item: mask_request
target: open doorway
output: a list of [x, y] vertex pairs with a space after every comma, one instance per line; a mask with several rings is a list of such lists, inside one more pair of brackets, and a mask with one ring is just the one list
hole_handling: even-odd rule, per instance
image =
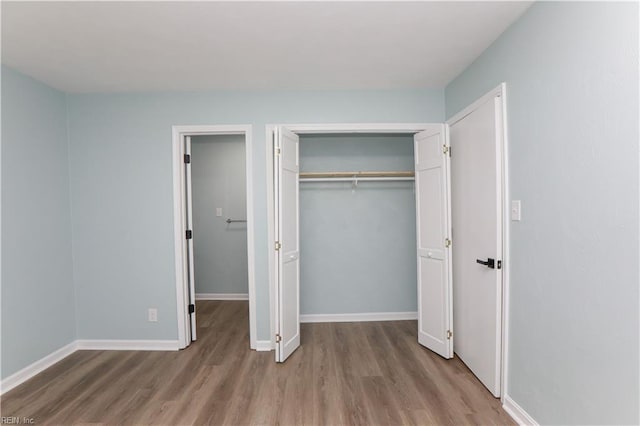
[[174, 126], [173, 150], [174, 164], [174, 222], [176, 265], [176, 286], [179, 342], [182, 349], [198, 339], [198, 330], [210, 325], [207, 318], [198, 326], [198, 307], [204, 307], [203, 314], [216, 309], [219, 304], [233, 304], [239, 313], [233, 317], [247, 320], [250, 347], [255, 348], [255, 293], [252, 170], [251, 126]]
[[241, 135], [200, 135], [189, 137], [191, 145], [191, 173], [193, 221], [193, 229], [197, 236], [193, 238], [195, 289], [196, 300], [219, 301], [229, 300], [248, 301], [248, 282], [246, 196], [245, 137]]

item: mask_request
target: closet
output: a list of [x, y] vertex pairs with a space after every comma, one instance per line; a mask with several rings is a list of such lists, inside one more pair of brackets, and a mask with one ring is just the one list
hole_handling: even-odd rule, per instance
[[312, 134], [300, 136], [299, 155], [300, 166], [299, 189], [300, 241], [300, 322], [354, 321], [365, 319], [408, 319], [417, 319], [416, 258], [415, 254], [416, 234], [414, 176], [413, 136], [409, 134]]
[[278, 126], [273, 128], [273, 232], [274, 240], [272, 301], [275, 335], [276, 361], [283, 362], [300, 344], [300, 321], [338, 320], [360, 315], [381, 319], [374, 315], [411, 314], [418, 319], [418, 342], [447, 358], [452, 357], [451, 332], [451, 278], [449, 158], [446, 126], [439, 124], [397, 125], [346, 128], [342, 132], [338, 124], [323, 133], [324, 126]]

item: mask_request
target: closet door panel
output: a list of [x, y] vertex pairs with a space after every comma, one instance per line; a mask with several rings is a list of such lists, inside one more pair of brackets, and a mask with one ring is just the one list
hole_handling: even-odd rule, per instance
[[416, 214], [418, 281], [418, 339], [419, 343], [446, 358], [451, 358], [453, 354], [452, 335], [452, 317], [450, 227], [450, 206], [449, 161], [446, 128], [443, 124], [437, 131], [426, 131], [416, 134], [414, 140], [416, 192]]
[[278, 268], [278, 301], [276, 309], [276, 361], [283, 362], [300, 346], [299, 293], [299, 186], [299, 139], [297, 135], [281, 127], [278, 132], [276, 165], [278, 171], [277, 182], [276, 219], [278, 223], [278, 239], [276, 248]]
[[[432, 339], [436, 339], [439, 344], [444, 345], [446, 341], [446, 319], [441, 304], [445, 297], [443, 286], [428, 286], [423, 289], [423, 293], [421, 298], [420, 315], [419, 321], [421, 325], [421, 332]], [[443, 268], [444, 264], [441, 259], [434, 259], [427, 257], [419, 257], [419, 280], [426, 282], [442, 282], [445, 275]]]
[[438, 252], [438, 258], [443, 259], [444, 241], [446, 237], [444, 234], [444, 212], [432, 201], [442, 199], [442, 179], [440, 167], [433, 167], [416, 172], [416, 179], [420, 181], [419, 188], [416, 190], [418, 207], [421, 215], [420, 220], [422, 226], [417, 229], [419, 233], [419, 247], [424, 250], [428, 250], [432, 252]]

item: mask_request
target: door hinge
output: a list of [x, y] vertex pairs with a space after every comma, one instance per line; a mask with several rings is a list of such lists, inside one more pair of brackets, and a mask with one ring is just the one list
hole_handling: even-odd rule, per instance
[[187, 240], [192, 239], [193, 234], [192, 231], [193, 230], [186, 230], [186, 238]]
[[275, 249], [276, 251], [280, 250], [281, 246], [281, 243], [278, 241], [276, 241], [275, 244]]
[[449, 149], [449, 147], [445, 145], [443, 145], [443, 154], [446, 154], [450, 152]]
[[188, 306], [188, 310], [189, 314], [193, 314], [195, 311], [195, 304], [189, 304]]
[[447, 330], [447, 340], [450, 340], [452, 338], [453, 334], [451, 330]]
[[447, 238], [445, 240], [445, 247], [447, 248], [451, 246], [452, 244], [452, 243], [451, 239]]
[[184, 154], [184, 162], [185, 164], [189, 164], [191, 162], [191, 158], [190, 154]]
[[276, 155], [280, 155], [281, 151], [281, 149], [279, 148], [275, 148], [275, 153]]
[[275, 338], [275, 342], [278, 343], [282, 341], [282, 339], [281, 335], [277, 334], [276, 334]]

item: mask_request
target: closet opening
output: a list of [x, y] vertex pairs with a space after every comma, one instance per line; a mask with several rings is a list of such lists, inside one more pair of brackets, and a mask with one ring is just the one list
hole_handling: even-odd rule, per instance
[[[272, 325], [277, 362], [284, 362], [300, 344], [300, 321], [339, 321], [397, 319], [406, 316], [418, 319], [417, 340], [423, 345], [446, 358], [452, 358], [451, 325], [450, 203], [448, 142], [446, 125], [441, 124], [347, 124], [343, 125], [293, 125], [268, 127], [272, 137], [273, 161], [269, 166], [273, 177], [270, 195], [270, 237], [276, 243], [270, 256]], [[346, 244], [349, 249], [341, 251], [341, 244], [328, 242], [324, 246], [308, 237], [301, 243], [301, 208], [309, 201], [309, 217], [333, 230], [335, 226], [326, 223], [327, 217], [312, 207], [315, 200], [334, 197], [346, 202], [345, 191], [335, 191], [338, 184], [351, 184], [350, 203], [336, 203], [333, 221], [343, 227], [333, 238], [342, 238], [352, 229], [358, 230]], [[329, 313], [310, 312], [310, 317], [302, 317], [300, 277], [315, 268], [324, 275], [336, 270], [341, 277], [333, 277], [346, 286], [357, 284], [355, 294], [344, 297], [336, 291], [331, 295], [305, 301], [304, 309], [332, 309]], [[347, 216], [338, 214], [345, 205], [363, 218], [346, 227]], [[319, 259], [301, 259], [306, 257], [300, 245], [309, 243], [309, 250], [317, 250]], [[400, 295], [393, 293], [393, 285], [399, 277], [407, 278]], [[330, 285], [327, 280], [309, 274], [306, 281]], [[325, 191], [318, 192], [300, 185], [330, 185]], [[313, 235], [314, 227], [303, 218], [303, 232]], [[375, 184], [381, 190], [378, 201], [387, 198], [383, 205], [376, 205]], [[394, 271], [390, 274], [376, 267], [376, 263], [384, 263]], [[366, 288], [373, 282], [383, 287], [377, 292]], [[401, 228], [393, 228], [389, 220], [402, 220]], [[404, 296], [412, 288], [414, 304]], [[415, 178], [415, 189], [405, 186]], [[372, 229], [360, 226], [369, 220]], [[318, 170], [304, 169], [310, 166], [326, 168]], [[365, 261], [360, 263], [352, 261], [364, 256]], [[343, 265], [348, 271], [338, 269], [336, 265]], [[316, 139], [305, 139], [311, 133]], [[301, 158], [301, 153], [306, 153], [308, 158]], [[404, 221], [413, 217], [412, 224]], [[375, 301], [376, 294], [384, 296]], [[377, 234], [384, 236], [376, 241]], [[403, 310], [393, 312], [390, 308]], [[411, 211], [412, 200], [415, 211]], [[321, 260], [331, 258], [328, 263]]]
[[415, 240], [416, 241], [413, 134], [339, 134], [300, 134], [299, 156], [300, 162], [299, 189], [300, 243], [300, 322], [322, 322], [380, 320], [417, 319], [417, 304]]
[[182, 349], [197, 340], [202, 340], [202, 344], [215, 346], [216, 331], [233, 329], [248, 336], [251, 348], [255, 348], [255, 315], [253, 258], [254, 252], [251, 152], [251, 134], [249, 126], [174, 126], [174, 200], [176, 251], [176, 281], [178, 305], [179, 338]]

